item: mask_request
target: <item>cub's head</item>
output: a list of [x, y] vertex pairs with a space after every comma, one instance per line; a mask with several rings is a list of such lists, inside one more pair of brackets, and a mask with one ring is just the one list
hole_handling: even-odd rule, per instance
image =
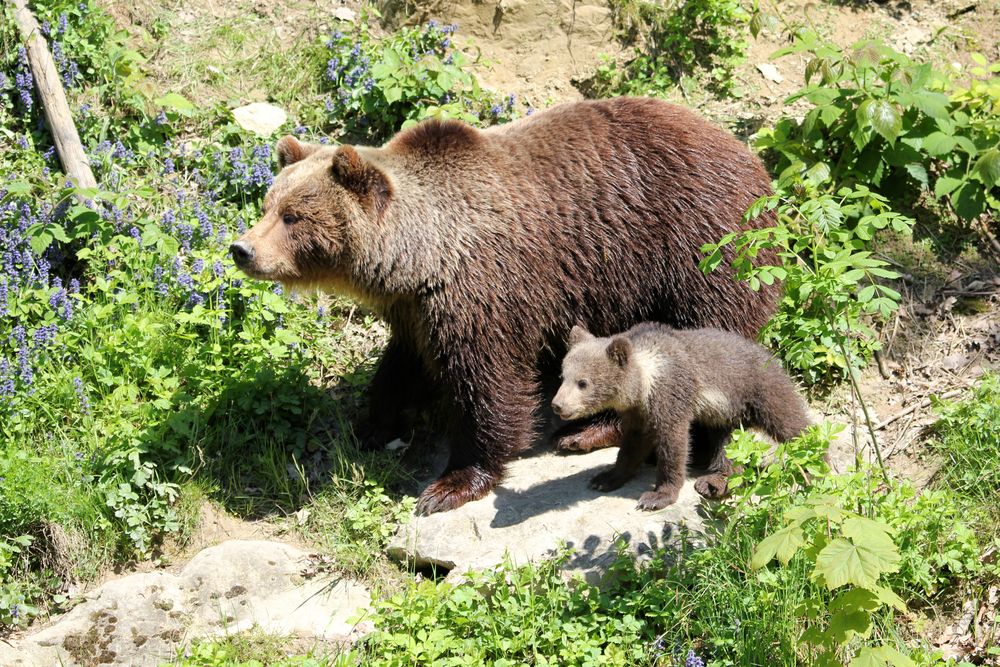
[[594, 336], [580, 326], [574, 326], [569, 336], [569, 349], [562, 363], [562, 383], [552, 403], [553, 410], [559, 417], [569, 420], [589, 416], [607, 409], [619, 407], [622, 397], [622, 393], [627, 381], [632, 348], [630, 341], [624, 337], [600, 338]]
[[301, 143], [290, 135], [278, 141], [276, 151], [281, 170], [265, 198], [262, 219], [229, 247], [235, 263], [248, 276], [303, 287], [344, 284], [352, 251], [367, 229], [372, 229], [382, 217], [392, 195], [392, 189], [387, 175], [350, 146], [332, 147]]

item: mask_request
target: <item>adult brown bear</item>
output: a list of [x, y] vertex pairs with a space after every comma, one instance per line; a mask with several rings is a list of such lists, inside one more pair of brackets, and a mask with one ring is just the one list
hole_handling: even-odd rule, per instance
[[[598, 335], [609, 335], [650, 319], [679, 328], [719, 327], [754, 337], [773, 311], [779, 288], [771, 285], [756, 293], [721, 270], [705, 276], [698, 268], [699, 247], [741, 227], [741, 216], [755, 199], [770, 192], [769, 174], [742, 143], [681, 107], [643, 97], [569, 103], [503, 126], [480, 131], [458, 121], [428, 121], [403, 131], [381, 148], [307, 145], [285, 136], [276, 147], [282, 169], [264, 201], [264, 218], [230, 248], [235, 261], [246, 274], [300, 288], [319, 287], [351, 295], [386, 318], [392, 335], [371, 386], [371, 417], [384, 439], [401, 435], [398, 414], [436, 385], [452, 403], [449, 467], [420, 497], [417, 511], [428, 513], [452, 509], [488, 493], [501, 480], [508, 459], [531, 444], [536, 430], [534, 414], [540, 400], [539, 363], [560, 355], [572, 324], [579, 322]], [[771, 214], [752, 221], [756, 227], [774, 224]]]

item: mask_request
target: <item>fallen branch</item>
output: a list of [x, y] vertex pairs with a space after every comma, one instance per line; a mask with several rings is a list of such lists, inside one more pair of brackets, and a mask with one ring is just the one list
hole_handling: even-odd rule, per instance
[[[917, 403], [913, 404], [901, 411], [885, 419], [874, 425], [873, 429], [876, 431], [884, 429], [885, 427], [903, 417], [906, 416], [919, 409], [931, 406], [931, 398], [926, 398]], [[937, 397], [940, 399], [949, 399], [957, 396], [962, 393], [963, 389], [955, 389], [944, 393]]]
[[40, 26], [24, 0], [13, 0], [14, 18], [25, 46], [29, 63], [53, 140], [65, 173], [73, 179], [79, 187], [96, 187], [96, 182], [73, 120], [58, 73], [47, 43], [41, 34]]

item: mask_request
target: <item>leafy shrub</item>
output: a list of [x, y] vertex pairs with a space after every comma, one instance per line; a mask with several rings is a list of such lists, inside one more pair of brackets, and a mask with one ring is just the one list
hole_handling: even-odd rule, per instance
[[515, 100], [513, 94], [504, 101], [482, 88], [470, 70], [469, 56], [453, 44], [456, 25], [441, 26], [434, 20], [422, 27], [403, 28], [382, 41], [371, 36], [367, 20], [360, 20], [352, 33], [334, 32], [325, 44], [331, 55], [323, 79], [333, 94], [327, 98], [326, 107], [332, 121], [341, 125], [348, 136], [374, 143], [382, 143], [397, 131], [425, 118], [455, 118], [476, 124], [491, 124], [507, 121], [513, 117]]
[[878, 41], [861, 41], [845, 49], [820, 39], [814, 32], [804, 31], [797, 34], [792, 45], [778, 51], [775, 55], [804, 54], [809, 58], [805, 71], [807, 85], [787, 99], [786, 104], [804, 99], [814, 105], [800, 122], [787, 117], [758, 135], [756, 146], [775, 152], [779, 171], [802, 164], [807, 169], [819, 164], [825, 165], [829, 186], [834, 189], [844, 184], [865, 183], [895, 202], [911, 201], [909, 193], [930, 188], [937, 198], [946, 198], [958, 215], [968, 221], [987, 210], [1000, 211], [1000, 149], [997, 144], [1000, 139], [1000, 79], [993, 74], [1000, 71], [1000, 64], [988, 65], [982, 55], [973, 55], [981, 65], [971, 70], [972, 80], [964, 87], [926, 62], [916, 62]]
[[[777, 209], [778, 221], [774, 227], [729, 233], [717, 243], [704, 245], [703, 271], [715, 270], [723, 261], [723, 248], [732, 244], [734, 253], [732, 265], [736, 278], [747, 281], [754, 291], [781, 278], [785, 292], [777, 312], [762, 331], [762, 341], [778, 349], [787, 367], [796, 370], [809, 384], [827, 382], [844, 377], [851, 368], [858, 368], [878, 345], [877, 338], [863, 318], [885, 318], [898, 307], [899, 293], [878, 280], [898, 277], [883, 261], [872, 257], [872, 239], [879, 230], [890, 228], [898, 232], [910, 231], [913, 221], [889, 209], [886, 199], [860, 184], [830, 192], [820, 187], [828, 172], [820, 164], [806, 170], [801, 162], [787, 167], [775, 183], [776, 194], [758, 200], [747, 213], [749, 219], [768, 209]], [[758, 264], [755, 260], [761, 249], [777, 249], [779, 265]]]
[[596, 97], [620, 94], [641, 95], [662, 94], [672, 89], [685, 77], [703, 74], [708, 88], [718, 93], [733, 93], [733, 69], [744, 59], [748, 43], [746, 27], [751, 17], [738, 0], [680, 0], [674, 3], [666, 3], [649, 0], [614, 0], [611, 4], [613, 19], [627, 42], [636, 42], [633, 58], [621, 65], [609, 61], [599, 68], [590, 84]]

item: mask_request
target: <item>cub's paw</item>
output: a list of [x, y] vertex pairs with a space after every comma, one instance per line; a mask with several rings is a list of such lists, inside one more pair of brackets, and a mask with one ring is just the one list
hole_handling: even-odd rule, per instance
[[589, 486], [592, 489], [603, 492], [611, 491], [619, 488], [626, 483], [630, 477], [620, 474], [614, 467], [604, 472], [600, 473], [591, 479]]
[[728, 496], [727, 479], [723, 474], [708, 474], [697, 479], [694, 486], [695, 491], [705, 498], [712, 499], [720, 499]]
[[659, 510], [675, 503], [679, 494], [679, 488], [667, 491], [651, 491], [643, 493], [640, 497], [637, 504], [637, 509], [649, 511]]
[[584, 453], [604, 448], [621, 446], [621, 431], [619, 422], [615, 421], [611, 422], [598, 421], [589, 423], [571, 423], [559, 429], [552, 437], [556, 451], [563, 453]]
[[417, 500], [416, 509], [416, 514], [423, 516], [455, 509], [470, 501], [485, 497], [498, 483], [498, 477], [473, 467], [450, 471], [426, 488]]

